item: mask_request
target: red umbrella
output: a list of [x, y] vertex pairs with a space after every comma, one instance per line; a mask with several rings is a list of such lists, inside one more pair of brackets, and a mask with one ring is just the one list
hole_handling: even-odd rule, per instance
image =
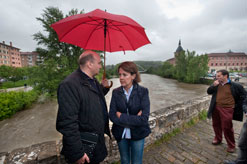
[[104, 51], [104, 77], [105, 75], [105, 51], [110, 52], [131, 50], [135, 50], [140, 47], [146, 44], [151, 43], [146, 35], [144, 28], [132, 19], [126, 16], [120, 15], [111, 14], [105, 11], [99, 9], [94, 10], [85, 14], [81, 14], [70, 16], [59, 21], [51, 25], [51, 26], [56, 32], [60, 41], [75, 45], [83, 48], [84, 49], [88, 49]]

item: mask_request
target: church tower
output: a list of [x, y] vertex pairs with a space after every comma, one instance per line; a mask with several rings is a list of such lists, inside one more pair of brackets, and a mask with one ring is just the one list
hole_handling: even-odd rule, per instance
[[181, 45], [181, 40], [179, 40], [178, 48], [176, 50], [174, 54], [174, 56], [175, 60], [177, 56], [182, 52], [184, 52], [184, 51]]

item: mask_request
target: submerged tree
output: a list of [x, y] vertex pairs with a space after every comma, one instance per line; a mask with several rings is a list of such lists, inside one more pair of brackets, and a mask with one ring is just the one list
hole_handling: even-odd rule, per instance
[[205, 53], [205, 55], [196, 55], [196, 53], [195, 51], [189, 52], [188, 50], [185, 52], [181, 52], [176, 59], [175, 76], [179, 81], [181, 81], [191, 83], [199, 83], [201, 77], [203, 77], [207, 74], [208, 70], [208, 57]]

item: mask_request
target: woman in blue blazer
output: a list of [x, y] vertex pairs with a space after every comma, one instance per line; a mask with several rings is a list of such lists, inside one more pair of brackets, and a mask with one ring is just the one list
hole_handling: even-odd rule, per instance
[[121, 164], [142, 164], [142, 159], [144, 147], [144, 140], [151, 132], [148, 121], [149, 116], [150, 112], [150, 102], [148, 93], [148, 89], [139, 85], [140, 79], [140, 75], [137, 68], [136, 64], [132, 62], [124, 62], [119, 65], [118, 70], [119, 78], [121, 86], [113, 90], [111, 102], [109, 115], [110, 119], [113, 123], [112, 129], [112, 133], [116, 140], [117, 140], [120, 153], [121, 160]]

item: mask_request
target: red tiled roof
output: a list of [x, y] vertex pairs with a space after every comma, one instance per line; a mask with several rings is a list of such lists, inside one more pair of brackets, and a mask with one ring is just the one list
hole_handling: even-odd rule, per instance
[[228, 52], [226, 53], [211, 53], [207, 55], [210, 57], [220, 57], [224, 56], [233, 57], [238, 57], [247, 56], [245, 53], [237, 53], [229, 52], [231, 53]]
[[176, 59], [174, 58], [170, 58], [170, 59], [165, 60], [167, 61], [171, 61]]

